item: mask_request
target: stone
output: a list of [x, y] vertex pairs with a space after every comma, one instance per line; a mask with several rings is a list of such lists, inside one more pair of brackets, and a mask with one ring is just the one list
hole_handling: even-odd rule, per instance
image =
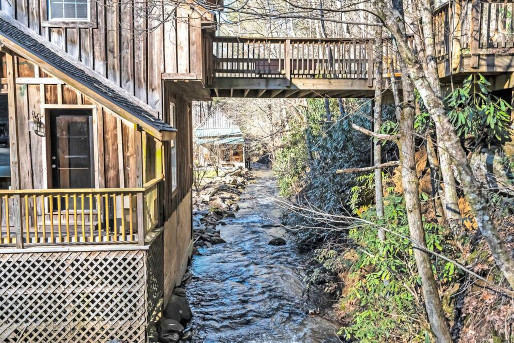
[[271, 239], [268, 244], [270, 245], [277, 246], [281, 246], [286, 244], [286, 242], [283, 238], [279, 237], [278, 237]]
[[214, 244], [219, 244], [226, 243], [226, 241], [220, 237], [219, 237], [216, 236], [211, 238], [211, 243]]
[[148, 339], [150, 343], [155, 343], [159, 342], [159, 335], [156, 327], [154, 326], [150, 326], [148, 330]]
[[178, 321], [174, 319], [170, 319], [163, 318], [160, 322], [161, 335], [170, 334], [170, 333], [179, 332], [179, 333], [183, 331], [184, 329], [183, 325]]
[[166, 334], [160, 336], [159, 342], [164, 343], [175, 343], [179, 341], [180, 339], [180, 334], [175, 332], [174, 333]]
[[224, 217], [231, 218], [235, 218], [235, 216], [234, 212], [230, 211], [225, 211], [224, 213]]
[[185, 297], [176, 294], [172, 294], [170, 299], [164, 311], [164, 317], [167, 319], [172, 319], [184, 324], [191, 320], [192, 316], [192, 313], [190, 308]]
[[192, 340], [193, 336], [193, 333], [190, 329], [189, 331], [184, 332], [181, 338], [184, 341], [188, 341]]
[[178, 287], [177, 287], [173, 290], [173, 294], [175, 294], [181, 297], [185, 297], [186, 296], [186, 292], [184, 288]]

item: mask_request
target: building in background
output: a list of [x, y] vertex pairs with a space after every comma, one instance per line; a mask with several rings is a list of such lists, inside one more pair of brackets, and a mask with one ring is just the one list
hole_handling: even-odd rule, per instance
[[210, 166], [217, 167], [248, 167], [247, 159], [248, 161], [247, 151], [244, 138], [239, 126], [220, 112], [215, 112], [196, 128], [194, 133], [194, 137], [196, 145], [195, 160], [196, 164], [200, 167], [206, 167]]

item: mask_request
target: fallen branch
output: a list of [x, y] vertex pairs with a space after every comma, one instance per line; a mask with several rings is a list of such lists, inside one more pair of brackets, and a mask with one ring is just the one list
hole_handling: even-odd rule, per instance
[[377, 169], [391, 167], [397, 166], [399, 165], [399, 161], [392, 161], [388, 162], [369, 167], [357, 168], [352, 168], [342, 169], [336, 170], [336, 174], [348, 173], [363, 172], [371, 171]]
[[355, 124], [352, 124], [352, 128], [369, 136], [371, 136], [381, 140], [390, 140], [388, 141], [396, 140], [398, 136], [394, 135], [382, 134], [376, 133], [372, 131], [366, 129]]

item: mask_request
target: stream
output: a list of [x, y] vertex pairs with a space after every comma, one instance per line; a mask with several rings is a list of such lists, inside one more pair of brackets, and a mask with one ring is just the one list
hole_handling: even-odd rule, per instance
[[[265, 169], [253, 170], [255, 180], [249, 183], [242, 195], [239, 203], [240, 209], [236, 214], [236, 218], [225, 218], [226, 225], [218, 225], [225, 243], [212, 246], [199, 248], [199, 255], [194, 255], [190, 269], [192, 277], [187, 286], [187, 296], [194, 315], [188, 329], [193, 330], [193, 342], [340, 342], [336, 335], [337, 326], [319, 316], [306, 314], [307, 310], [313, 307], [308, 301], [306, 286], [303, 281], [307, 262], [296, 250], [285, 228], [271, 225], [280, 222], [281, 209], [272, 201], [279, 191], [271, 171]], [[282, 237], [287, 241], [287, 245], [279, 246], [268, 245], [269, 241], [276, 237]]]

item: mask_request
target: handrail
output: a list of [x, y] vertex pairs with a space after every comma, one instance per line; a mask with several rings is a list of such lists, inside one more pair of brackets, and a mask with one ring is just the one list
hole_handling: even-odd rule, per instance
[[0, 190], [0, 196], [5, 195], [12, 195], [17, 194], [22, 195], [29, 194], [27, 195], [50, 194], [63, 194], [86, 193], [95, 193], [93, 194], [102, 193], [128, 193], [145, 192], [144, 186], [139, 188], [90, 188], [56, 189], [33, 189], [11, 190]]
[[164, 177], [162, 176], [153, 179], [144, 184], [142, 190], [143, 188], [143, 191], [149, 190], [151, 188], [155, 185], [159, 183], [164, 180]]
[[292, 42], [354, 42], [352, 41], [366, 42], [375, 39], [373, 38], [323, 38], [301, 37], [296, 37], [292, 38], [284, 37], [262, 37], [240, 36], [215, 36], [213, 38], [214, 42], [218, 41], [239, 42], [249, 42], [258, 41], [265, 42], [263, 41], [276, 42], [284, 42], [288, 40]]

